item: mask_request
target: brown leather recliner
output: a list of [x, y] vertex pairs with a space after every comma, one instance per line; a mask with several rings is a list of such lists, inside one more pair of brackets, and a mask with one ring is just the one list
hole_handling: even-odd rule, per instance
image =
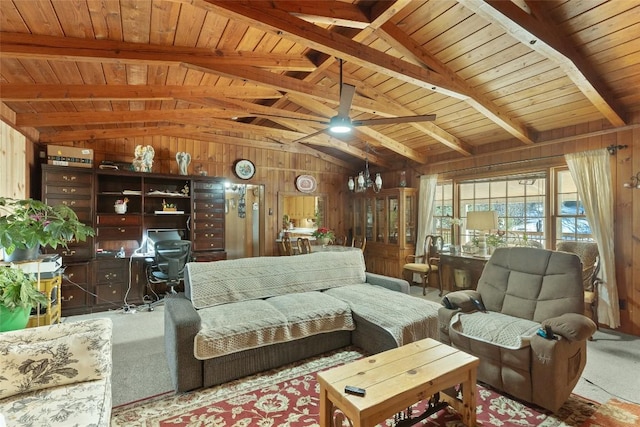
[[[569, 397], [586, 364], [586, 342], [597, 327], [583, 312], [582, 269], [580, 259], [574, 254], [525, 247], [497, 248], [483, 270], [476, 290], [465, 290], [449, 293], [442, 300], [443, 306], [439, 310], [440, 341], [461, 349], [480, 358], [478, 380], [515, 397], [556, 412]], [[538, 331], [546, 329], [548, 338], [538, 335]]]

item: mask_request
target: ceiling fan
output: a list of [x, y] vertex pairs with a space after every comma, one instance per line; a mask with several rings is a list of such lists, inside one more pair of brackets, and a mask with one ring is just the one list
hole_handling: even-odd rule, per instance
[[416, 122], [431, 121], [435, 120], [436, 114], [394, 117], [357, 120], [351, 120], [349, 114], [356, 88], [352, 85], [343, 82], [343, 60], [339, 58], [340, 64], [340, 97], [337, 115], [332, 117], [328, 122], [322, 122], [328, 125], [328, 127], [317, 132], [308, 135], [293, 142], [298, 142], [314, 136], [328, 131], [333, 134], [344, 134], [350, 132], [354, 127], [393, 124]]

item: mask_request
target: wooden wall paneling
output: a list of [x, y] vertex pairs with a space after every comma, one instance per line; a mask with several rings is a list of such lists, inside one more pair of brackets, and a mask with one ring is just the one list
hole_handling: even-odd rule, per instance
[[26, 138], [23, 135], [12, 128], [5, 123], [0, 121], [0, 170], [5, 171], [2, 175], [3, 179], [0, 182], [0, 197], [20, 198], [24, 198], [28, 196], [29, 182], [29, 176], [26, 172], [28, 161]]
[[[627, 262], [632, 266], [631, 277], [629, 284], [629, 295], [628, 306], [631, 328], [629, 332], [635, 335], [640, 335], [640, 189], [626, 190], [632, 192], [632, 211], [630, 216], [631, 220], [632, 238], [632, 247], [626, 258]], [[635, 128], [631, 133], [631, 140], [621, 142], [628, 144], [632, 151], [632, 172], [634, 176], [640, 173], [640, 129]], [[624, 232], [616, 236], [627, 236]]]

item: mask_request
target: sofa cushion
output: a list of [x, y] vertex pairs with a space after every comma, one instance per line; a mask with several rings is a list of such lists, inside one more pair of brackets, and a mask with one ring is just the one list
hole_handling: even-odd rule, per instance
[[194, 355], [197, 359], [204, 360], [262, 346], [294, 340], [321, 333], [343, 330], [353, 330], [354, 326], [349, 306], [344, 302], [318, 292], [306, 292], [275, 297], [264, 300], [253, 300], [231, 303], [198, 310], [202, 321], [201, 329], [196, 336], [194, 346]]
[[259, 257], [210, 262], [191, 263], [187, 264], [185, 293], [196, 309], [200, 309], [228, 303], [254, 299], [259, 299], [292, 293], [322, 290], [334, 287], [365, 282], [365, 266], [362, 251], [350, 251], [346, 252], [325, 252], [312, 254], [304, 257]]
[[463, 336], [472, 340], [486, 342], [501, 347], [509, 349], [518, 349], [528, 346], [530, 338], [535, 334], [540, 325], [539, 323], [517, 317], [495, 312], [474, 312], [472, 313], [459, 313], [455, 314], [451, 321], [449, 332], [453, 344], [456, 345], [457, 334]]
[[324, 293], [347, 302], [353, 313], [375, 324], [388, 331], [394, 338], [398, 346], [426, 338], [438, 338], [438, 325], [437, 312], [440, 304], [418, 298], [410, 297], [405, 294], [370, 284], [356, 284], [327, 290]]
[[110, 319], [101, 318], [79, 322], [72, 322], [10, 332], [0, 334], [0, 400], [17, 394], [63, 385], [101, 379], [111, 374], [111, 332], [112, 328]]

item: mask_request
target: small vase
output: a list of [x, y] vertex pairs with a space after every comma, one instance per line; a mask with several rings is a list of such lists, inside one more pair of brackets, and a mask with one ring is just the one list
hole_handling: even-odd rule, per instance
[[10, 331], [24, 329], [28, 323], [31, 310], [31, 307], [26, 308], [26, 309], [19, 307], [11, 311], [4, 306], [0, 304], [0, 332]]
[[326, 237], [322, 237], [318, 239], [318, 240], [321, 245], [325, 246], [330, 242], [330, 238]]
[[40, 249], [40, 245], [36, 245], [35, 247], [23, 249], [19, 248], [15, 249], [10, 255], [5, 253], [4, 258], [4, 262], [13, 262], [34, 260], [38, 259]]

